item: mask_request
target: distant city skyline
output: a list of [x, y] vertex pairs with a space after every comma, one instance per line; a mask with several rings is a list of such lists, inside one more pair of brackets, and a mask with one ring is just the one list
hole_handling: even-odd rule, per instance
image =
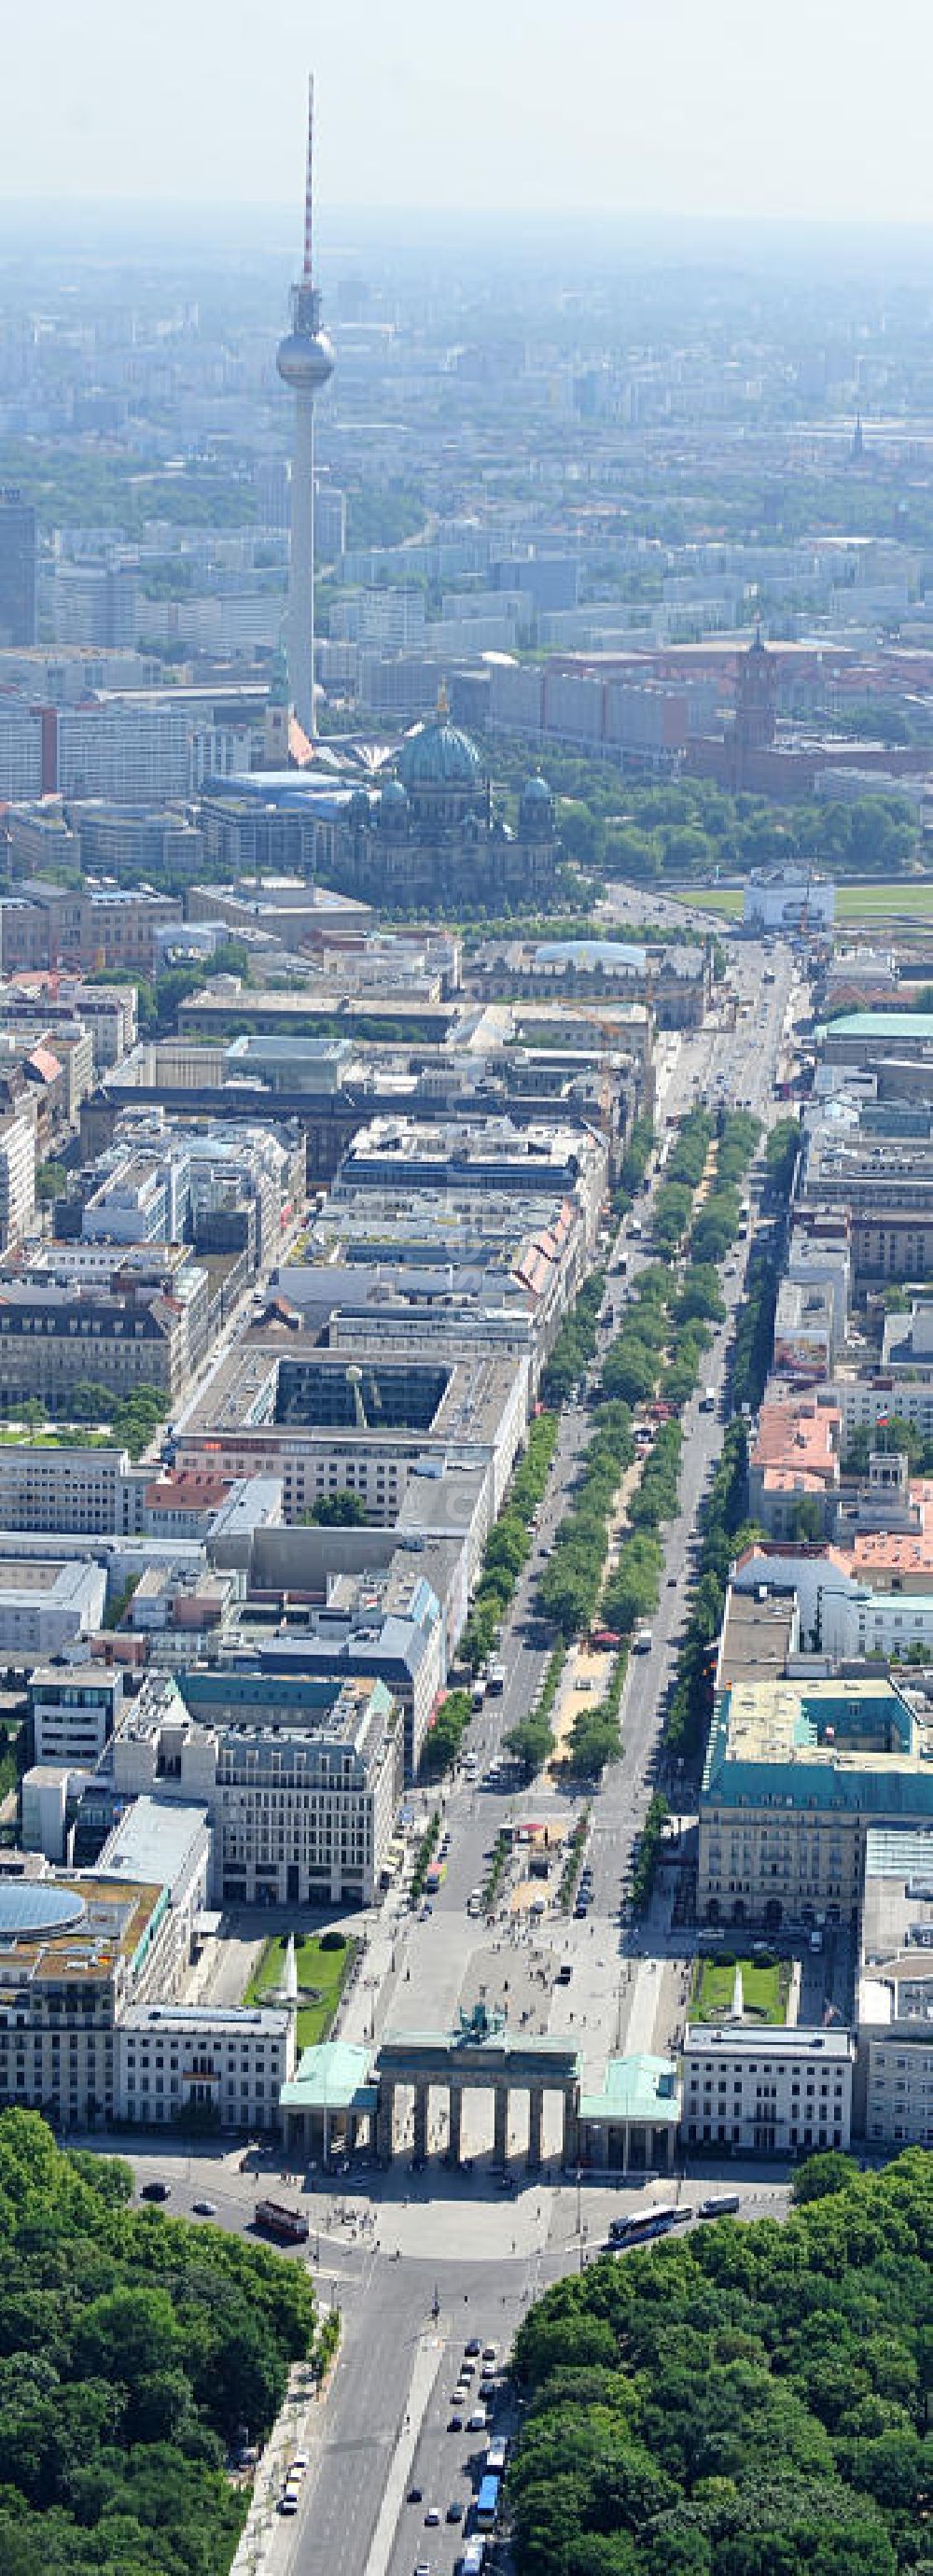
[[0, 202], [40, 198], [285, 206], [301, 144], [301, 94], [306, 70], [314, 68], [326, 114], [320, 144], [320, 193], [328, 206], [433, 211], [635, 213], [880, 223], [933, 223], [933, 179], [926, 128], [933, 31], [927, 0], [889, 0], [882, 31], [867, 0], [786, 0], [779, 12], [751, 12], [744, 0], [593, 0], [581, 0], [571, 19], [557, 0], [476, 1], [467, 23], [414, 0], [388, 18], [374, 0], [360, 0], [351, 24], [311, 18], [300, 0], [270, 0], [260, 27], [244, 0], [166, 0], [155, 20], [114, 0], [92, 0], [78, 13], [70, 0], [36, 0], [4, 30], [5, 137]]

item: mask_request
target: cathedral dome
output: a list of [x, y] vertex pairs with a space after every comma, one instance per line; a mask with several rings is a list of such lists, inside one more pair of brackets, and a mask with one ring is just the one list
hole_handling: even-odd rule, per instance
[[469, 735], [451, 720], [443, 691], [436, 714], [407, 737], [398, 758], [398, 776], [408, 790], [450, 787], [469, 790], [481, 787], [484, 775], [480, 753]]

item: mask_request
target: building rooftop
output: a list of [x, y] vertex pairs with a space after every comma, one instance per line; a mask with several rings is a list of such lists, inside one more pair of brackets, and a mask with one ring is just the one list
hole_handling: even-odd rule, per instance
[[91, 1560], [89, 1541], [85, 1540], [84, 1556], [73, 1560], [64, 1558], [56, 1560], [24, 1559], [17, 1555], [0, 1558], [0, 1595], [6, 1612], [41, 1602], [42, 1606], [81, 1611], [86, 1605], [88, 1581], [95, 1569]]
[[643, 978], [649, 970], [661, 981], [668, 976], [691, 981], [702, 980], [705, 972], [705, 955], [702, 947], [689, 945], [667, 945], [659, 955], [642, 945], [608, 940], [565, 939], [539, 943], [531, 951], [532, 968], [565, 967], [584, 974], [598, 973], [621, 978]]
[[397, 763], [400, 780], [408, 790], [449, 785], [474, 790], [482, 787], [484, 772], [480, 752], [468, 734], [450, 720], [445, 709], [440, 709], [437, 716], [417, 727], [403, 742]]
[[898, 1577], [909, 1583], [933, 1577], [933, 1514], [931, 1526], [906, 1532], [880, 1529], [856, 1532], [852, 1544], [852, 1572], [869, 1583], [872, 1577], [884, 1574]]
[[377, 2084], [370, 2081], [370, 2050], [338, 2039], [304, 2049], [292, 2079], [283, 2084], [279, 2098], [279, 2110], [375, 2112], [378, 2096]]
[[20, 1929], [8, 1914], [8, 1930], [0, 1936], [0, 2001], [8, 2003], [15, 1988], [36, 1983], [110, 1983], [120, 1965], [131, 1971], [164, 1911], [165, 1893], [163, 1883], [120, 1882], [98, 1867], [87, 1873], [50, 1873], [30, 1883], [41, 1887], [45, 1909], [56, 1890], [69, 1900], [71, 1921], [52, 1925], [23, 1922]]
[[238, 1342], [186, 1417], [179, 1445], [196, 1447], [203, 1437], [230, 1436], [239, 1453], [268, 1457], [288, 1443], [293, 1456], [295, 1440], [328, 1445], [364, 1442], [378, 1450], [387, 1446], [413, 1462], [451, 1450], [475, 1452], [496, 1444], [518, 1363], [507, 1357], [489, 1357], [479, 1350], [446, 1364], [438, 1353], [414, 1349], [397, 1357], [377, 1358], [361, 1346], [358, 1381], [352, 1350], [326, 1351], [308, 1334], [294, 1332], [284, 1344], [261, 1329]]
[[144, 1796], [138, 1797], [111, 1833], [100, 1854], [97, 1867], [112, 1878], [144, 1879], [171, 1887], [188, 1867], [207, 1828], [208, 1808]]
[[717, 1669], [719, 1687], [733, 1687], [742, 1682], [764, 1681], [782, 1677], [798, 1636], [798, 1615], [796, 1597], [792, 1587], [773, 1592], [763, 1584], [755, 1591], [729, 1589]]
[[837, 1407], [814, 1402], [813, 1398], [791, 1398], [783, 1401], [769, 1400], [762, 1404], [751, 1456], [752, 1468], [787, 1473], [795, 1480], [804, 1473], [823, 1487], [835, 1486], [839, 1479], [838, 1440], [841, 1418]]
[[467, 1128], [453, 1117], [414, 1122], [401, 1115], [377, 1116], [350, 1141], [335, 1184], [338, 1193], [348, 1185], [355, 1187], [369, 1164], [381, 1164], [380, 1181], [384, 1186], [386, 1165], [389, 1161], [403, 1179], [407, 1171], [415, 1177], [426, 1166], [443, 1166], [466, 1175], [490, 1171], [539, 1172], [542, 1182], [568, 1168], [575, 1177], [587, 1153], [587, 1132], [578, 1125], [539, 1122], [518, 1126], [508, 1116], [475, 1117]]
[[739, 1683], [723, 1691], [716, 1706], [708, 1744], [702, 1791], [703, 1803], [798, 1808], [836, 1808], [850, 1812], [933, 1819], [933, 1732], [894, 1685], [875, 1678], [827, 1680], [785, 1679]]
[[855, 2042], [853, 2033], [846, 2028], [771, 2025], [754, 2027], [729, 2024], [722, 2026], [688, 2025], [684, 2045], [687, 2052], [720, 2047], [725, 2055], [755, 2057], [764, 2063], [773, 2058], [791, 2058], [807, 2055], [845, 2062], [854, 2056]]
[[[862, 1954], [863, 1976], [859, 2010], [862, 2018], [887, 2020], [902, 2014], [927, 2019], [933, 2010], [933, 1826], [924, 1831], [910, 1828], [872, 1827], [867, 1834], [862, 1913]], [[879, 1990], [871, 1995], [864, 1993], [866, 1978]]]
[[582, 2120], [676, 2126], [680, 2119], [681, 2101], [676, 2067], [671, 2059], [643, 2054], [608, 2058], [603, 2089], [600, 2093], [580, 2096], [580, 2116]]
[[287, 2006], [264, 2005], [223, 2007], [212, 2003], [203, 2006], [147, 2002], [130, 2006], [121, 2016], [121, 2027], [132, 2032], [164, 2027], [169, 2034], [203, 2030], [207, 2036], [265, 2035], [271, 2038], [285, 2038], [290, 2017]]
[[859, 1040], [874, 1038], [883, 1044], [908, 1040], [915, 1052], [918, 1047], [933, 1046], [933, 1014], [908, 1010], [892, 1011], [858, 1011], [843, 1016], [817, 1030], [817, 1043], [822, 1048], [826, 1039], [853, 1038]]

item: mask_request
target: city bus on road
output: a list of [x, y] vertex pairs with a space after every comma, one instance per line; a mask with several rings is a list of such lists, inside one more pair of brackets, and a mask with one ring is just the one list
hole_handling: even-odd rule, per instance
[[309, 2235], [309, 2220], [305, 2213], [269, 2198], [262, 2198], [255, 2203], [254, 2220], [256, 2227], [284, 2242], [305, 2242]]
[[494, 2529], [498, 2512], [500, 2485], [500, 2480], [498, 2476], [486, 2473], [482, 2478], [475, 2510], [475, 2526], [478, 2531], [488, 2532]]
[[609, 2243], [614, 2250], [649, 2242], [692, 2217], [692, 2210], [674, 2203], [655, 2207], [645, 2212], [626, 2218], [615, 2219], [610, 2222]]

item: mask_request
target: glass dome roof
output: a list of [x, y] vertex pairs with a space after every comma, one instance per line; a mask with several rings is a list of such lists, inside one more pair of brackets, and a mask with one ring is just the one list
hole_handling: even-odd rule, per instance
[[83, 1920], [86, 1910], [83, 1898], [73, 1889], [41, 1881], [15, 1881], [0, 1887], [0, 1940], [62, 1934]]

